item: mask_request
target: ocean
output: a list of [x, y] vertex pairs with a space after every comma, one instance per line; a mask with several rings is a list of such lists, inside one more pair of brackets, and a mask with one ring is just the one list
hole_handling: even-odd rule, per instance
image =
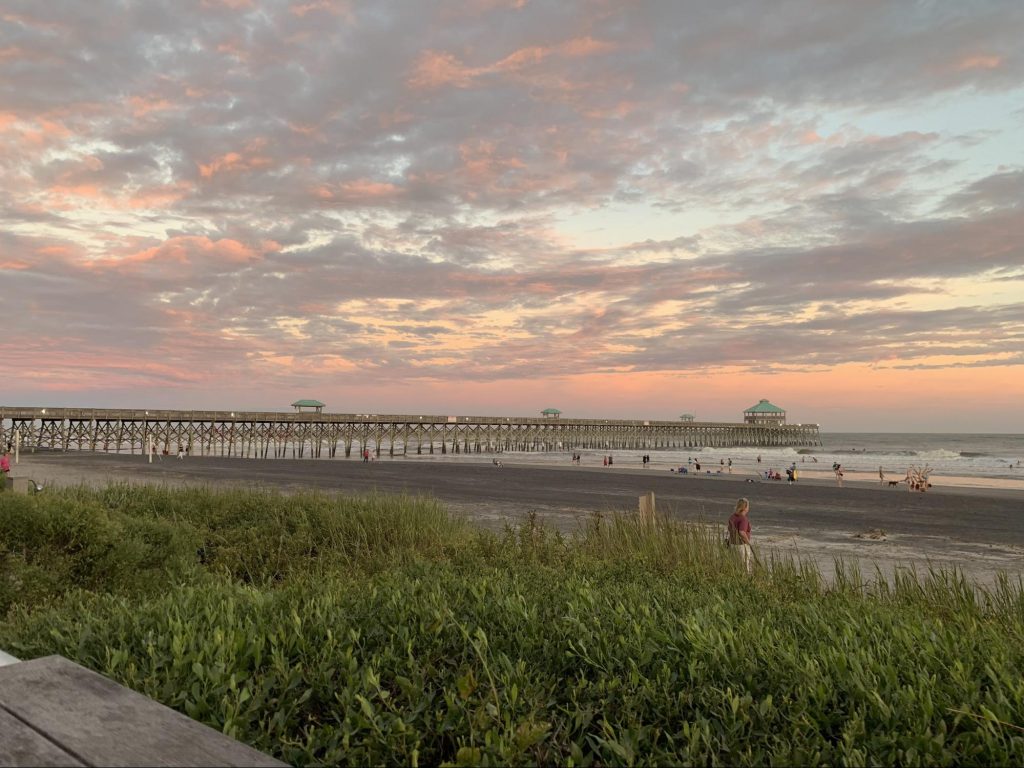
[[[910, 467], [931, 468], [933, 478], [949, 477], [1024, 481], [1024, 435], [1013, 434], [864, 433], [822, 433], [820, 448], [711, 448], [680, 450], [582, 450], [582, 464], [592, 466], [602, 464], [603, 456], [610, 453], [617, 467], [642, 467], [642, 455], [650, 455], [652, 469], [687, 467], [692, 471], [691, 459], [702, 463], [702, 472], [716, 471], [732, 458], [734, 472], [761, 472], [772, 469], [782, 472], [794, 463], [804, 472], [816, 475], [820, 472], [831, 476], [833, 463], [839, 462], [846, 473], [866, 473], [877, 479], [879, 466], [889, 479], [902, 479]], [[544, 452], [506, 452], [499, 454], [408, 455], [405, 460], [446, 461], [491, 461], [496, 457], [506, 461], [541, 464], [566, 464], [570, 462], [572, 448]]]

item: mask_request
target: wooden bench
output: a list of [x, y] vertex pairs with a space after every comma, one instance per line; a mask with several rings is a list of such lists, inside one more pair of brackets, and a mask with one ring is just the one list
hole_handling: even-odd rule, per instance
[[58, 655], [0, 666], [0, 766], [185, 766], [208, 765], [239, 766], [280, 766], [285, 764]]

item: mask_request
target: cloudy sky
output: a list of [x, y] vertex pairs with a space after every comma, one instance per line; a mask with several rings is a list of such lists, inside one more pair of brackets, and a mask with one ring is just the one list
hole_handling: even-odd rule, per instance
[[3, 405], [286, 409], [295, 398], [316, 397], [338, 412], [530, 415], [552, 405], [570, 416], [732, 420], [762, 396], [828, 431], [1024, 431], [1024, 2], [975, 0], [742, 2], [511, 0], [360, 2], [340, 0], [5, 1], [0, 7], [0, 350]]

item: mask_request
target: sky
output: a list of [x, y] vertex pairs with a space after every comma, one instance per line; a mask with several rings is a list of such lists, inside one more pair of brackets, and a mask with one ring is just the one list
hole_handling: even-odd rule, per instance
[[1024, 432], [1024, 3], [951, 0], [611, 1], [92, 0], [53, 2], [6, 0], [0, 7], [0, 405], [288, 410], [293, 399], [317, 398], [332, 412], [530, 416], [553, 406], [569, 417], [734, 421], [763, 397], [787, 410], [789, 422], [819, 423], [823, 431]]

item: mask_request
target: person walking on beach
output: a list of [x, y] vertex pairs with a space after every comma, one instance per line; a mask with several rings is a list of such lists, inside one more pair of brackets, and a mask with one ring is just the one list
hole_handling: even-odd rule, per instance
[[878, 472], [880, 480], [880, 484], [884, 485], [885, 481], [884, 470], [883, 472], [883, 468], [880, 464]]
[[728, 538], [729, 544], [738, 554], [748, 574], [752, 573], [753, 563], [753, 555], [751, 545], [751, 525], [749, 519], [749, 501], [745, 498], [740, 498], [736, 503], [735, 510], [728, 522]]
[[838, 487], [843, 487], [843, 473], [841, 465], [838, 463], [834, 463], [833, 469], [834, 471]]

